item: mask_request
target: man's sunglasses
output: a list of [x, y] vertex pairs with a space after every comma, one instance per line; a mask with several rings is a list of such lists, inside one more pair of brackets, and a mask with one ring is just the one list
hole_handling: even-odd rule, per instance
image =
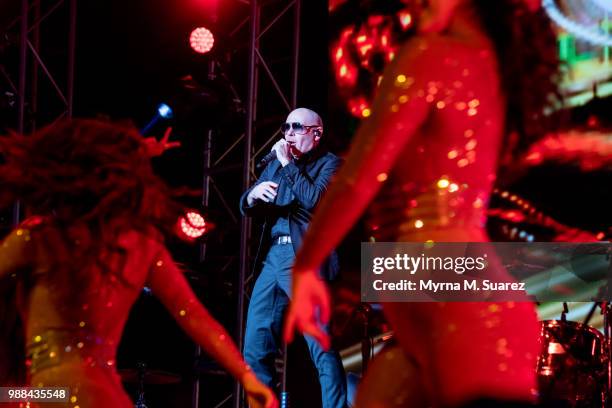
[[297, 122], [294, 122], [290, 123], [283, 123], [280, 128], [281, 132], [284, 134], [288, 132], [291, 128], [297, 134], [305, 134], [312, 128], [318, 128], [321, 126], [315, 125], [311, 125], [311, 126], [300, 124], [302, 123]]

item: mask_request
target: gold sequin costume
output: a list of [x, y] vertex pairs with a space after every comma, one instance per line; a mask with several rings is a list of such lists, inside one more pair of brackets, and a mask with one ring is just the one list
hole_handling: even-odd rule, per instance
[[[0, 276], [9, 275], [18, 280], [20, 298], [19, 305], [25, 324], [27, 343], [27, 363], [30, 386], [58, 386], [70, 388], [69, 403], [44, 403], [43, 407], [97, 408], [130, 408], [134, 405], [124, 391], [116, 371], [116, 350], [130, 309], [145, 283], [162, 302], [184, 330], [235, 377], [240, 378], [249, 370], [223, 327], [211, 317], [198, 301], [184, 277], [164, 247], [157, 241], [134, 231], [128, 231], [119, 236], [118, 241], [124, 255], [109, 255], [110, 273], [104, 273], [93, 264], [86, 273], [75, 276], [50, 271], [53, 257], [42, 236], [50, 231], [43, 223], [29, 220], [13, 232], [0, 244]], [[84, 243], [74, 242], [70, 250], [78, 251]]]

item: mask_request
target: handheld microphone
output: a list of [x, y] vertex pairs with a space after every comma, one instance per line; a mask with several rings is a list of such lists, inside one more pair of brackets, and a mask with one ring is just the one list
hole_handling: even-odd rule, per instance
[[264, 167], [269, 163], [278, 157], [277, 156], [275, 149], [264, 156], [261, 160], [256, 166], [256, 169], [260, 169]]

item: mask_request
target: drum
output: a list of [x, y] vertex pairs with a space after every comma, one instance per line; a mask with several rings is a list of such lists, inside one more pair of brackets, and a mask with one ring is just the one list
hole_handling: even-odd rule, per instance
[[575, 322], [551, 320], [542, 321], [542, 326], [540, 338], [541, 352], [538, 359], [537, 368], [540, 402], [548, 406], [571, 407], [579, 408], [588, 407], [603, 407], [606, 388], [606, 370], [607, 360], [605, 350], [605, 342], [603, 334], [592, 327]]

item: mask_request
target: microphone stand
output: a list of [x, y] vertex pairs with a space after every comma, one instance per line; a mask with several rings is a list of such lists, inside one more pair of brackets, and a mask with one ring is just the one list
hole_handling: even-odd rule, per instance
[[138, 365], [139, 390], [138, 398], [134, 408], [147, 408], [144, 396], [144, 383], [146, 371], [146, 367], [145, 363], [140, 362]]
[[611, 306], [610, 302], [604, 301], [600, 302], [601, 312], [603, 316], [603, 322], [604, 342], [606, 363], [605, 372], [606, 380], [602, 398], [604, 407], [611, 407], [612, 397], [610, 394], [612, 390], [612, 364], [611, 357], [612, 359], [611, 330], [611, 323], [610, 319], [611, 313]]
[[568, 305], [567, 302], [563, 302], [563, 310], [561, 314], [561, 322], [565, 322], [567, 321], [566, 314], [569, 313]]
[[612, 407], [612, 343], [611, 345], [612, 323], [610, 318], [612, 315], [612, 305], [610, 301], [612, 297], [612, 288], [609, 286], [612, 281], [612, 247], [608, 247], [607, 258], [609, 260], [609, 264], [607, 272], [607, 280], [605, 285], [599, 290], [604, 292], [604, 301], [600, 302], [601, 312], [603, 316], [603, 323], [604, 339], [606, 363], [606, 380], [605, 387], [603, 391], [603, 407], [608, 408]]
[[289, 394], [287, 390], [287, 381], [288, 359], [288, 346], [286, 342], [283, 342], [283, 370], [281, 382], [281, 395], [280, 408], [289, 408], [290, 404], [289, 401]]
[[367, 369], [372, 352], [372, 340], [370, 336], [370, 316], [372, 311], [372, 307], [367, 303], [363, 303], [357, 308], [356, 313], [361, 319], [363, 323], [362, 338], [361, 342], [362, 348], [362, 378], [365, 373]]

